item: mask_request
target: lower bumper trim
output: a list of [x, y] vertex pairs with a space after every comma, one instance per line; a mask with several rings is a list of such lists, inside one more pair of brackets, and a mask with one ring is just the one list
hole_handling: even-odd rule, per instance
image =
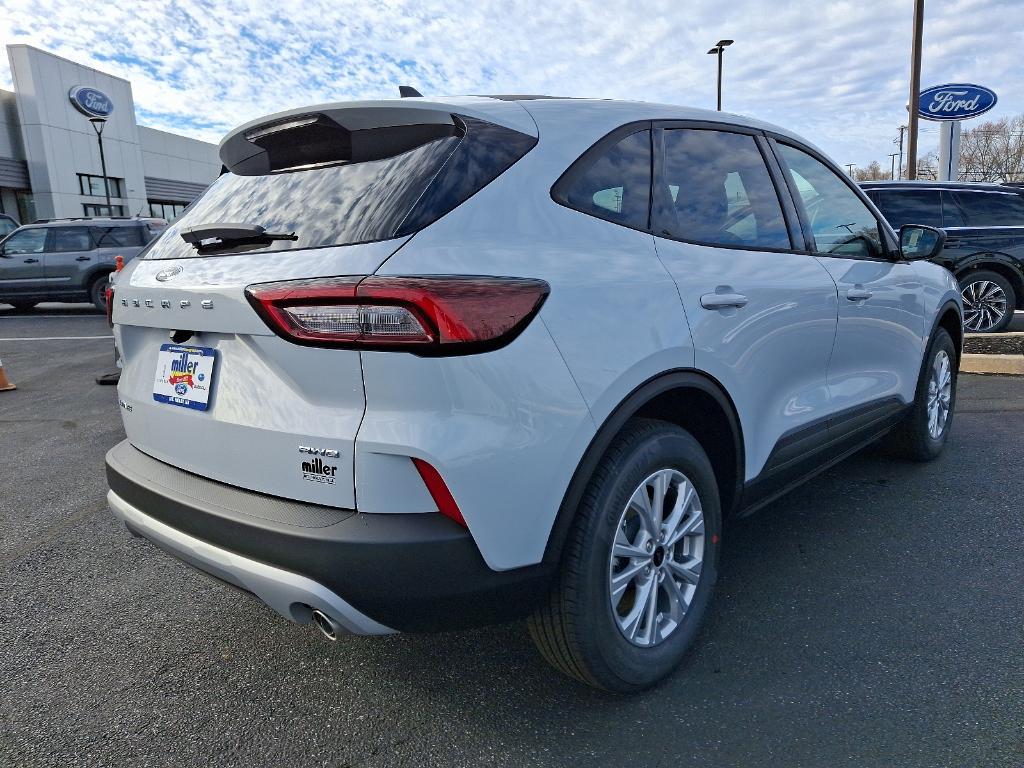
[[142, 536], [174, 556], [215, 577], [251, 593], [282, 617], [298, 623], [309, 623], [313, 609], [323, 611], [351, 634], [374, 635], [390, 634], [396, 631], [366, 616], [327, 587], [307, 577], [228, 551], [176, 529], [146, 514], [120, 497], [113, 491], [109, 491], [107, 497], [111, 510], [132, 532]]

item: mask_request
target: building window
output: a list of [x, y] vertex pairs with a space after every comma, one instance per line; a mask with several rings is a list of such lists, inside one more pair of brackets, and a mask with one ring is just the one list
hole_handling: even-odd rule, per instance
[[126, 216], [125, 206], [121, 205], [115, 205], [107, 206], [103, 204], [83, 204], [84, 215], [88, 217]]
[[[78, 174], [81, 195], [90, 196], [105, 197], [108, 192], [110, 197], [115, 197], [119, 198], [124, 197], [124, 179], [113, 177], [107, 177], [84, 174]], [[108, 190], [104, 190], [104, 180], [105, 179]]]
[[158, 218], [162, 218], [170, 222], [177, 218], [184, 211], [188, 204], [183, 202], [149, 200], [149, 206], [150, 216]]
[[15, 195], [19, 219], [22, 224], [27, 224], [35, 222], [37, 218], [37, 213], [33, 193], [28, 190], [16, 190]]

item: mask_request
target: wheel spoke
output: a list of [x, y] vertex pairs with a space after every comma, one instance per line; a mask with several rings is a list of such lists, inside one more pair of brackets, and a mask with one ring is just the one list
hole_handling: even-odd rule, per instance
[[641, 621], [645, 614], [649, 597], [654, 590], [656, 579], [650, 578], [638, 587], [636, 598], [633, 606], [629, 613], [624, 619], [620, 619], [622, 629], [629, 639], [635, 641], [640, 627]]
[[611, 580], [611, 594], [614, 602], [617, 604], [617, 599], [624, 593], [626, 589], [636, 576], [645, 570], [649, 566], [648, 562], [641, 561], [639, 562], [632, 562], [620, 571], [612, 575]]
[[671, 559], [666, 561], [671, 571], [674, 575], [687, 582], [694, 585], [698, 583], [700, 576], [700, 563], [691, 564], [689, 563], [684, 564]]
[[652, 516], [656, 531], [660, 534], [664, 518], [664, 504], [669, 485], [670, 474], [664, 471], [657, 473], [654, 477], [654, 481], [652, 489]]
[[653, 513], [647, 492], [646, 485], [640, 485], [634, 492], [630, 500], [630, 505], [638, 514], [644, 527], [651, 535], [656, 537], [658, 533], [658, 529], [654, 526]]
[[617, 529], [616, 537], [613, 548], [613, 557], [638, 558], [636, 557], [650, 558], [650, 553], [645, 548], [630, 541], [625, 532], [620, 525]]
[[690, 506], [695, 496], [695, 488], [687, 481], [683, 481], [678, 484], [676, 491], [676, 497], [670, 516], [663, 522], [662, 529], [665, 539], [664, 546], [669, 546], [677, 537], [677, 529], [685, 519]]
[[679, 621], [685, 613], [689, 606], [689, 600], [670, 572], [664, 582], [666, 592], [669, 596], [671, 606], [669, 614], [670, 618]]

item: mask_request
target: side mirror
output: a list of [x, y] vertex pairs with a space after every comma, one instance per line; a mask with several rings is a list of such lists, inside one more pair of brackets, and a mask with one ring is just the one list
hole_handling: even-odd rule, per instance
[[899, 231], [900, 247], [900, 253], [903, 259], [910, 261], [931, 259], [940, 253], [944, 246], [946, 239], [946, 233], [942, 230], [930, 226], [909, 224], [901, 226]]

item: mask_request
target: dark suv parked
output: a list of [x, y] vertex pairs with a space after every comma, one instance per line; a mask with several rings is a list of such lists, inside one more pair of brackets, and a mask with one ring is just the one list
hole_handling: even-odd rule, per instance
[[944, 228], [948, 234], [945, 247], [934, 260], [951, 270], [957, 278], [962, 290], [965, 328], [973, 332], [1000, 332], [1012, 322], [1014, 309], [1024, 310], [1024, 185], [917, 181], [890, 181], [861, 184], [865, 191], [893, 227], [897, 229], [904, 224], [921, 224]]
[[101, 309], [105, 308], [108, 276], [114, 269], [117, 255], [123, 256], [125, 263], [138, 254], [167, 224], [161, 219], [121, 218], [54, 219], [21, 227], [0, 241], [0, 302], [9, 303], [22, 310], [30, 308], [42, 301], [90, 301]]

